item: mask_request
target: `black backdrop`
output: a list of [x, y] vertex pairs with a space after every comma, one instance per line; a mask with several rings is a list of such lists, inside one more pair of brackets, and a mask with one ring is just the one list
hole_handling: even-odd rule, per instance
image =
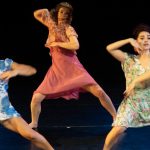
[[[75, 0], [71, 0], [67, 2], [69, 2], [73, 5], [74, 9], [72, 26], [74, 26], [79, 36], [80, 48], [78, 52], [78, 56], [81, 62], [98, 83], [108, 92], [113, 92], [113, 90], [117, 88], [118, 93], [121, 95], [122, 91], [124, 88], [124, 77], [119, 62], [114, 59], [107, 53], [105, 48], [107, 44], [120, 39], [127, 38], [131, 36], [132, 29], [139, 23], [146, 23], [150, 24], [149, 10], [149, 6], [146, 1], [121, 1], [109, 0], [103, 1], [95, 0], [89, 1]], [[0, 31], [0, 40], [1, 38], [0, 47], [0, 53], [1, 59], [7, 57], [11, 58], [20, 63], [24, 63], [32, 65], [36, 67], [38, 71], [36, 75], [27, 79], [22, 78], [14, 79], [15, 83], [23, 83], [24, 80], [26, 84], [29, 80], [28, 86], [30, 86], [32, 92], [39, 84], [42, 80], [51, 62], [49, 54], [49, 50], [44, 47], [45, 42], [47, 37], [47, 30], [44, 26], [34, 19], [33, 15], [33, 11], [40, 8], [50, 8], [54, 7], [58, 3], [62, 1], [58, 0], [26, 0], [22, 1], [16, 0], [11, 1], [1, 1], [1, 7], [0, 12], [1, 16]], [[130, 46], [126, 48], [130, 51]]]

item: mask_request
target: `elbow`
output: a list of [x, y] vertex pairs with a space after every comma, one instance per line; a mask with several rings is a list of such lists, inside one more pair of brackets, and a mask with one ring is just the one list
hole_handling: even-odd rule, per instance
[[37, 72], [36, 68], [32, 68], [30, 71], [30, 74], [33, 75], [37, 73]]
[[36, 74], [37, 72], [37, 71], [34, 67], [33, 69], [33, 74]]
[[108, 45], [107, 44], [106, 49], [109, 53], [111, 50], [112, 50], [110, 46]]
[[80, 47], [78, 43], [75, 47], [75, 50], [78, 50]]
[[37, 11], [34, 11], [33, 15], [36, 19], [37, 17]]
[[34, 11], [33, 15], [35, 19], [40, 20], [38, 19], [42, 17], [42, 13], [37, 10], [35, 11]]
[[109, 51], [110, 50], [109, 46], [110, 45], [106, 46], [106, 50]]
[[74, 46], [73, 45], [73, 50], [78, 50], [80, 46], [78, 42], [73, 44]]

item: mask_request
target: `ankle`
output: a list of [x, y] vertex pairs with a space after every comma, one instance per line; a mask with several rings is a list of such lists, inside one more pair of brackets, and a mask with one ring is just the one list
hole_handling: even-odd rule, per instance
[[36, 123], [31, 122], [29, 125], [31, 128], [37, 128], [38, 126], [38, 124]]

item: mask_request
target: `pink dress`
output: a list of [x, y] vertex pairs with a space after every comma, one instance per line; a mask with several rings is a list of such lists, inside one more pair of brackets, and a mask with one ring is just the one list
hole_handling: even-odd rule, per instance
[[[96, 81], [92, 78], [82, 65], [78, 59], [75, 53], [69, 50], [61, 48], [62, 47], [51, 47], [50, 49], [50, 53], [52, 60], [52, 64], [48, 70], [42, 82], [39, 86], [34, 92], [35, 93], [40, 93], [46, 95], [46, 99], [54, 99], [62, 97], [63, 98], [67, 100], [72, 99], [78, 99], [79, 97], [79, 93], [82, 92], [87, 92], [82, 89], [83, 86], [88, 85], [97, 85]], [[49, 31], [49, 33], [48, 38], [46, 43], [48, 43], [54, 41], [62, 41], [67, 42], [70, 35], [71, 36], [78, 36], [73, 27], [69, 25], [70, 26], [63, 26], [58, 28], [56, 24], [51, 19], [49, 14], [48, 13], [44, 15], [43, 16], [44, 23], [46, 23], [48, 27]]]

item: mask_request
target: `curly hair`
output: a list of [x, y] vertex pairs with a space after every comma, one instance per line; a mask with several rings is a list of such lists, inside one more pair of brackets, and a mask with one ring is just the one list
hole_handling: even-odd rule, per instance
[[133, 33], [133, 37], [136, 39], [138, 36], [140, 32], [145, 31], [150, 33], [150, 26], [146, 24], [142, 23], [138, 25], [134, 28]]
[[64, 7], [68, 9], [69, 11], [69, 15], [67, 21], [68, 24], [71, 24], [72, 19], [73, 7], [71, 6], [72, 5], [67, 2], [62, 2], [58, 4], [57, 3], [56, 7], [50, 10], [50, 14], [53, 20], [56, 22], [58, 21], [58, 12], [60, 8]]

